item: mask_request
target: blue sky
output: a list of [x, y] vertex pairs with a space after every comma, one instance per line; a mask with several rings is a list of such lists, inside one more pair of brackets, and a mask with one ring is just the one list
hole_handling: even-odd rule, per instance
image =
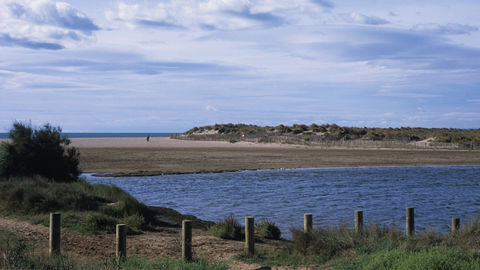
[[7, 132], [14, 120], [31, 121], [35, 126], [49, 122], [71, 132], [180, 132], [196, 126], [218, 123], [248, 123], [261, 125], [329, 123], [351, 126], [386, 127], [414, 126], [433, 127], [480, 128], [480, 36], [478, 14], [479, 0], [437, 1], [391, 0], [387, 1], [281, 0], [251, 0], [101, 1], [79, 0], [62, 1], [44, 0], [2, 0], [0, 4], [0, 132]]

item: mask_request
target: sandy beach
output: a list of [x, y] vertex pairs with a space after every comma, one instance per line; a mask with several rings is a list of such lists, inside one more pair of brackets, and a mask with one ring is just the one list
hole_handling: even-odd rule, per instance
[[241, 142], [236, 143], [207, 141], [188, 141], [165, 138], [151, 138], [149, 142], [142, 138], [72, 138], [72, 145], [80, 149], [81, 157], [80, 166], [83, 172], [94, 173], [111, 173], [119, 175], [147, 175], [181, 173], [216, 172], [242, 170], [293, 168], [346, 167], [351, 166], [409, 166], [432, 165], [480, 165], [480, 151], [429, 150], [421, 149], [417, 150], [367, 149], [338, 149], [293, 145], [269, 144], [261, 144]]

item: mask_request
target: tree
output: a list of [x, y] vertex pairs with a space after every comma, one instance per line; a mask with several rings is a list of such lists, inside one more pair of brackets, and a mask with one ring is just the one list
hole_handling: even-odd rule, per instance
[[7, 178], [13, 176], [25, 176], [38, 175], [43, 176], [58, 182], [69, 182], [77, 180], [80, 173], [79, 166], [79, 153], [76, 147], [67, 147], [71, 142], [68, 138], [62, 135], [60, 127], [53, 127], [48, 124], [39, 129], [32, 128], [31, 124], [26, 124], [19, 122], [15, 122], [9, 133], [9, 137], [10, 141], [4, 142], [0, 145], [0, 177]]

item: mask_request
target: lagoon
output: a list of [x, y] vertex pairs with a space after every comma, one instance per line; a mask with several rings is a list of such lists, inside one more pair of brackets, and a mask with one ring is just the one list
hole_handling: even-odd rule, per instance
[[480, 211], [480, 166], [412, 166], [410, 167], [361, 167], [246, 171], [219, 173], [168, 175], [141, 177], [95, 177], [90, 174], [82, 174], [89, 183], [115, 184], [146, 204], [154, 206], [170, 207], [184, 214], [191, 214], [206, 220], [218, 221], [232, 212], [242, 224], [245, 216], [254, 216], [256, 221], [267, 219], [276, 223], [280, 228], [284, 237], [289, 238], [289, 227], [303, 227], [303, 213], [313, 213], [314, 226], [335, 226], [341, 223], [353, 226], [354, 210], [363, 210], [365, 223], [395, 226], [401, 230], [405, 229], [405, 207], [415, 207], [416, 231], [434, 230], [444, 233], [448, 232], [451, 217], [459, 217], [462, 224], [474, 218]]

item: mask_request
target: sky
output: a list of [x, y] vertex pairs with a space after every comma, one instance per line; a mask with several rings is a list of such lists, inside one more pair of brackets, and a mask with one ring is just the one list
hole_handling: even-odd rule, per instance
[[76, 0], [0, 0], [0, 132], [7, 132], [15, 121], [27, 121], [37, 126], [47, 123], [62, 127], [65, 132], [183, 132], [193, 127], [221, 123], [244, 123], [261, 125], [335, 123], [343, 126], [480, 128], [480, 21], [478, 17], [480, 1], [412, 0], [367, 1], [349, 0], [164, 0], [160, 1]]

